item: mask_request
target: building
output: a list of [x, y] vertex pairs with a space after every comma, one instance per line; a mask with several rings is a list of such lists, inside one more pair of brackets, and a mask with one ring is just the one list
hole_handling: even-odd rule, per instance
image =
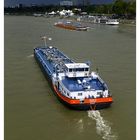
[[90, 5], [91, 1], [90, 3], [90, 0], [83, 0], [83, 5], [86, 6]]
[[16, 6], [19, 8], [23, 8], [24, 6], [24, 5], [20, 3]]
[[65, 0], [67, 1], [62, 1], [60, 2], [60, 6], [73, 6], [73, 2], [71, 1]]
[[72, 0], [73, 2], [74, 7], [75, 6], [79, 5], [79, 0]]

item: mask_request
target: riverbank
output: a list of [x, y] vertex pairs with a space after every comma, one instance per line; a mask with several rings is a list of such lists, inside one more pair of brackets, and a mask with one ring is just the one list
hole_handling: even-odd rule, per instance
[[[86, 17], [82, 17], [82, 19], [79, 15], [79, 17], [71, 17], [65, 18], [65, 19], [77, 21], [83, 23], [91, 23], [95, 24], [95, 19], [93, 18]], [[118, 23], [121, 24], [132, 26], [136, 26], [136, 20], [134, 19], [116, 19], [120, 22]], [[96, 22], [96, 24], [97, 24], [97, 23]]]
[[120, 24], [123, 24], [132, 26], [136, 26], [136, 20], [132, 20], [124, 19], [119, 19]]
[[[94, 23], [93, 19], [89, 18], [80, 18], [80, 20], [78, 20], [80, 16], [65, 17], [61, 17], [57, 15], [53, 16], [46, 16], [40, 15], [42, 16], [38, 16], [38, 18], [41, 17], [48, 18], [52, 18], [57, 17], [61, 19], [71, 20], [78, 21], [86, 23], [93, 23], [94, 25]], [[134, 19], [118, 19], [119, 23], [122, 24], [128, 25], [131, 26], [136, 26], [136, 20]], [[25, 15], [15, 14], [5, 13], [5, 16], [35, 16], [31, 14], [23, 14]]]

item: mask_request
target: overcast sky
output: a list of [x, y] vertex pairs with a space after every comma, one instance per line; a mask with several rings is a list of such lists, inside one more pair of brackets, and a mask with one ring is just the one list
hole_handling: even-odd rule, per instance
[[[20, 3], [27, 5], [34, 4], [59, 4], [60, 1], [63, 1], [61, 0], [4, 0], [4, 5], [7, 6], [15, 6]], [[89, 0], [92, 2], [90, 3], [96, 4], [109, 3], [113, 1], [114, 0]], [[76, 1], [80, 1], [78, 2], [82, 1], [81, 2], [84, 0], [74, 0]]]

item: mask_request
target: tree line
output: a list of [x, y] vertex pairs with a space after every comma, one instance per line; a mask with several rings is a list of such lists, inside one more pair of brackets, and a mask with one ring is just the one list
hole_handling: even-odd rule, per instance
[[117, 16], [115, 17], [122, 18], [135, 18], [136, 16], [136, 1], [131, 1], [127, 2], [123, 0], [117, 0], [110, 4], [95, 5], [81, 6], [61, 6], [51, 5], [33, 6], [27, 7], [20, 5], [17, 7], [12, 8], [10, 7], [5, 7], [4, 10], [5, 13], [16, 14], [14, 13], [21, 14], [29, 14], [29, 15], [36, 12], [41, 13], [49, 12], [54, 11], [59, 11], [63, 9], [69, 9], [74, 11], [76, 13], [74, 14], [79, 14], [82, 12], [76, 11], [73, 10], [76, 8], [81, 9], [81, 11], [87, 12], [89, 14], [113, 14]]
[[100, 5], [96, 6], [92, 5], [87, 7], [85, 7], [85, 10], [89, 12], [89, 13], [93, 13], [106, 14], [115, 14], [121, 17], [121, 16], [125, 16], [129, 18], [134, 18], [136, 15], [136, 1], [131, 1], [127, 2], [122, 0], [116, 0], [115, 2], [110, 4], [104, 5]]

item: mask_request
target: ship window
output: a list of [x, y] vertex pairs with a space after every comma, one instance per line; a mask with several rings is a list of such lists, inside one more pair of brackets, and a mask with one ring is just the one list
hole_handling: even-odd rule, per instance
[[69, 69], [69, 72], [72, 72], [72, 69]]
[[77, 68], [76, 71], [84, 71], [84, 68]]
[[73, 72], [76, 72], [76, 69], [73, 69]]
[[103, 93], [101, 92], [97, 92], [97, 95], [101, 95]]
[[66, 94], [69, 96], [69, 93]]
[[85, 68], [85, 71], [89, 71], [89, 69], [87, 68]]
[[78, 93], [78, 96], [82, 96], [82, 93]]

